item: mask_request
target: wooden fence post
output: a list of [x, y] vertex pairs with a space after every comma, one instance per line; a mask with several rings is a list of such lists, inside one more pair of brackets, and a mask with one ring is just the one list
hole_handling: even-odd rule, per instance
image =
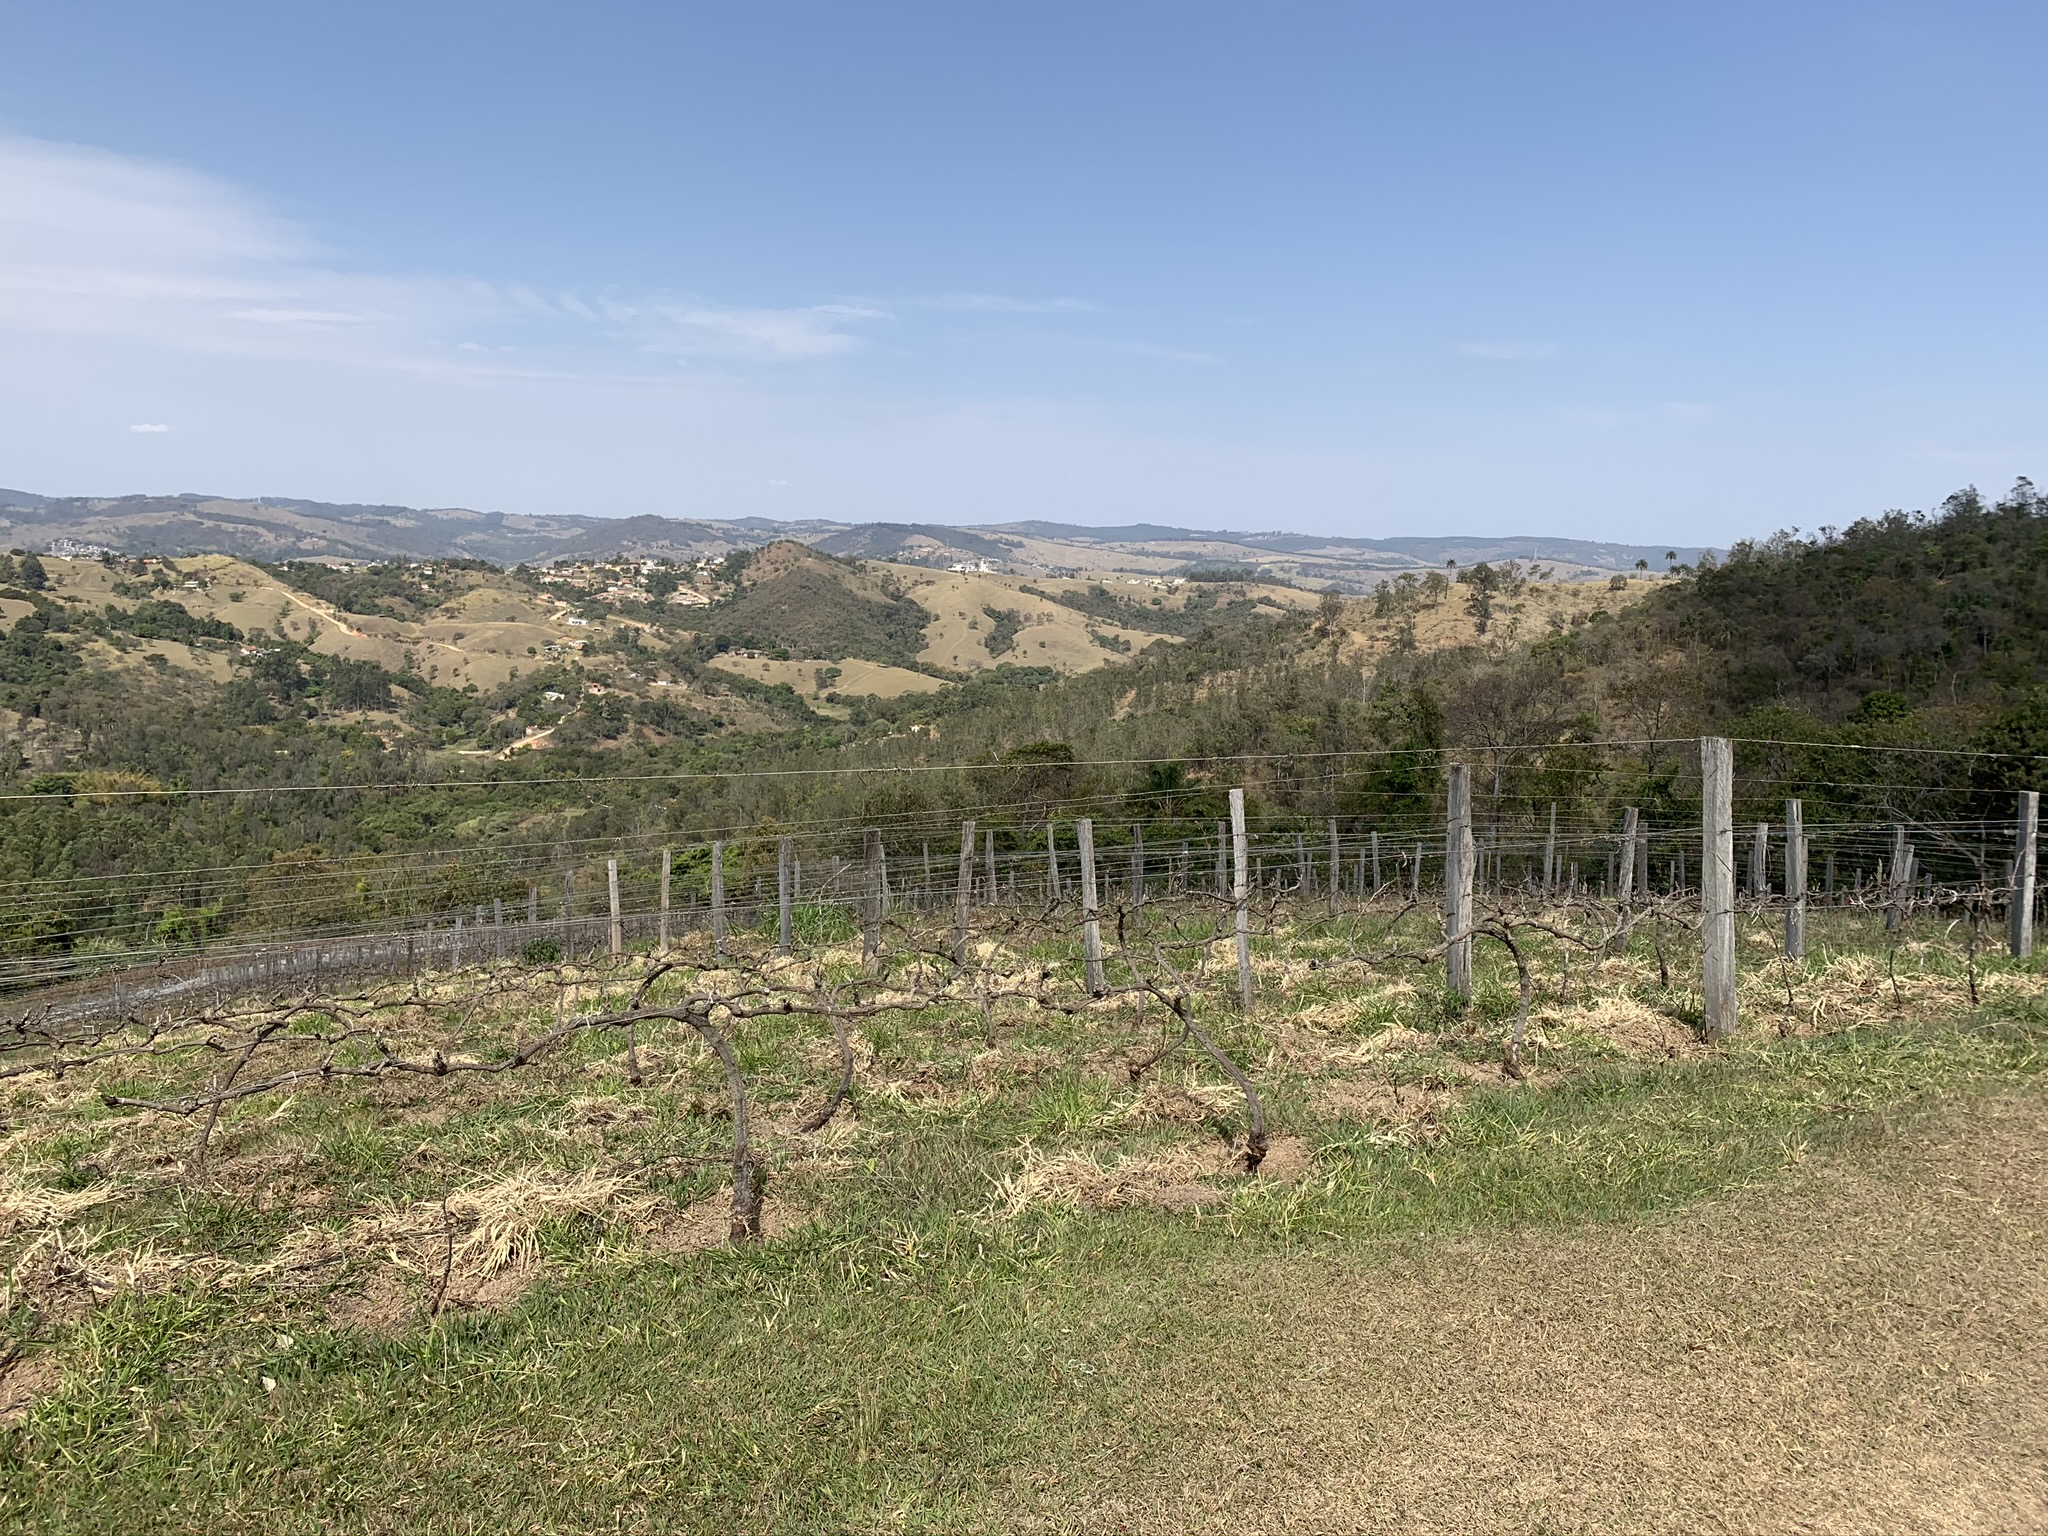
[[1132, 902], [1134, 910], [1142, 911], [1146, 894], [1146, 860], [1142, 822], [1134, 822], [1132, 828]]
[[1474, 948], [1472, 938], [1475, 848], [1471, 820], [1471, 770], [1468, 764], [1451, 764], [1448, 771], [1447, 816], [1445, 851], [1444, 918], [1446, 941], [1446, 984], [1461, 999], [1470, 1000], [1473, 990], [1472, 961]]
[[965, 965], [967, 957], [970, 914], [976, 845], [976, 822], [970, 818], [962, 823], [957, 882], [953, 957], [956, 965]]
[[1049, 906], [1059, 901], [1061, 897], [1055, 826], [1050, 817], [1046, 824], [1047, 854], [1046, 901]]
[[1340, 842], [1337, 819], [1333, 817], [1328, 819], [1328, 855], [1327, 906], [1330, 913], [1335, 913], [1337, 896], [1341, 883], [1341, 861]]
[[778, 901], [777, 954], [786, 957], [791, 953], [793, 920], [792, 904], [794, 883], [793, 878], [792, 839], [788, 834], [778, 837], [777, 875]]
[[1767, 823], [1757, 823], [1750, 850], [1748, 880], [1750, 897], [1760, 899], [1769, 895], [1768, 859], [1769, 855], [1769, 832]]
[[1105, 988], [1097, 893], [1095, 858], [1091, 818], [1079, 818], [1076, 823], [1077, 843], [1080, 868], [1086, 984], [1091, 995], [1099, 995]]
[[1371, 895], [1376, 897], [1382, 887], [1382, 868], [1380, 846], [1380, 834], [1376, 830], [1370, 833]]
[[724, 841], [714, 840], [711, 845], [710, 868], [710, 897], [714, 955], [719, 958], [724, 956], [727, 933], [724, 869]]
[[1637, 816], [1634, 887], [1646, 901], [1651, 895], [1650, 869], [1651, 865], [1651, 830], [1646, 820]]
[[2009, 924], [2009, 947], [2014, 958], [2030, 959], [2033, 947], [2034, 909], [2037, 862], [2037, 843], [2039, 792], [2025, 791], [2019, 795], [2014, 864], [2013, 893]]
[[537, 883], [529, 883], [529, 892], [527, 926], [529, 930], [529, 935], [538, 928], [538, 888]]
[[1732, 743], [1726, 738], [1701, 738], [1702, 816], [1701, 916], [1704, 1031], [1710, 1041], [1732, 1036], [1738, 1024], [1735, 963], [1735, 883], [1732, 812], [1733, 770]]
[[1248, 1013], [1253, 1005], [1253, 980], [1249, 936], [1249, 856], [1247, 842], [1244, 791], [1239, 787], [1228, 791], [1230, 828], [1233, 859], [1232, 886], [1236, 959], [1238, 968], [1240, 1007]]
[[618, 860], [614, 857], [607, 860], [610, 923], [609, 934], [609, 953], [614, 957], [621, 956], [624, 947], [618, 869]]
[[1228, 825], [1220, 820], [1217, 824], [1217, 836], [1215, 866], [1215, 893], [1219, 899], [1226, 896], [1231, 890], [1228, 868], [1228, 851], [1230, 844]]
[[984, 857], [987, 885], [987, 900], [992, 907], [1000, 901], [1001, 894], [998, 882], [998, 870], [993, 829], [984, 832]]
[[1552, 801], [1549, 806], [1548, 827], [1543, 857], [1542, 888], [1546, 895], [1554, 894], [1557, 883], [1557, 805]]
[[563, 875], [563, 895], [561, 956], [563, 963], [569, 963], [573, 957], [573, 873], [565, 869]]
[[1805, 954], [1805, 926], [1808, 877], [1807, 866], [1807, 847], [1803, 831], [1803, 802], [1796, 797], [1785, 801], [1785, 882], [1787, 901], [1785, 924], [1784, 952], [1789, 959], [1802, 959]]
[[669, 952], [671, 941], [671, 906], [672, 848], [664, 845], [661, 856], [659, 900], [659, 951], [665, 955]]
[[1624, 806], [1620, 853], [1614, 865], [1614, 895], [1625, 909], [1632, 903], [1637, 865], [1637, 846], [1639, 834], [1639, 810], [1633, 806]]
[[863, 904], [863, 965], [872, 968], [878, 963], [881, 937], [883, 858], [882, 834], [879, 828], [867, 828], [864, 833], [864, 862], [865, 884]]
[[1913, 852], [1906, 838], [1906, 830], [1903, 824], [1895, 824], [1892, 856], [1888, 872], [1889, 892], [1886, 913], [1886, 932], [1895, 936], [1903, 928], [1912, 875]]

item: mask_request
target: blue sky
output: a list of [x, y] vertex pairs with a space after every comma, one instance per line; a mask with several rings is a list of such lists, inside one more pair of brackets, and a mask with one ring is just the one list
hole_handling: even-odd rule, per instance
[[2048, 49], [2048, 7], [2013, 5], [932, 4], [168, 6], [14, 1], [0, 7], [0, 484], [57, 493], [200, 490], [548, 512], [989, 521], [1020, 517], [1354, 533], [1508, 532], [1717, 542], [1786, 525], [1810, 528], [2048, 469], [2048, 386], [2042, 382], [2044, 134], [2037, 65]]

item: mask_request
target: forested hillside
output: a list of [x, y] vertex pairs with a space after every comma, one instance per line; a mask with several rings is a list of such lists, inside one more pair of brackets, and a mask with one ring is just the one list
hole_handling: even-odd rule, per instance
[[1785, 533], [1762, 543], [1737, 545], [1723, 564], [1704, 561], [1693, 579], [1661, 597], [1646, 613], [1666, 641], [1711, 653], [1704, 675], [1721, 701], [1734, 708], [1789, 702], [1824, 718], [1841, 719], [1880, 693], [1909, 707], [1970, 705], [1993, 713], [2048, 676], [2048, 503], [2024, 480], [2008, 496], [1990, 505], [1973, 489], [1951, 495], [1936, 514], [1891, 513], [1807, 538]]

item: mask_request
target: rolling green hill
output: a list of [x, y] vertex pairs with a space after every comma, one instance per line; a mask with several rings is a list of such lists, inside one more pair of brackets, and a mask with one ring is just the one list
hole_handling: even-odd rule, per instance
[[702, 622], [714, 633], [751, 648], [781, 649], [794, 656], [841, 660], [849, 657], [915, 668], [931, 614], [903, 595], [892, 579], [788, 540], [728, 561], [740, 564], [734, 594], [713, 607]]

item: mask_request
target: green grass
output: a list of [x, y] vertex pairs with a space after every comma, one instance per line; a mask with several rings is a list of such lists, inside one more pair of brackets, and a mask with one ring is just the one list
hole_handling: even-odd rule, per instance
[[[2010, 1018], [1743, 1043], [1699, 1062], [1592, 1064], [1541, 1090], [1478, 1090], [1453, 1106], [1436, 1141], [1409, 1146], [1339, 1122], [1300, 1124], [1319, 1146], [1316, 1170], [1298, 1186], [1240, 1183], [1227, 1204], [1196, 1217], [1035, 1211], [1011, 1222], [983, 1214], [991, 1171], [1024, 1134], [1086, 1140], [1108, 1090], [1067, 1072], [958, 1116], [915, 1119], [873, 1103], [861, 1111], [885, 1126], [820, 1221], [766, 1247], [623, 1261], [588, 1224], [543, 1234], [556, 1277], [507, 1313], [451, 1317], [389, 1341], [316, 1326], [308, 1298], [183, 1289], [103, 1305], [61, 1339], [65, 1386], [7, 1435], [0, 1472], [0, 1521], [33, 1530], [961, 1530], [993, 1520], [1014, 1480], [1040, 1486], [1142, 1391], [1162, 1358], [1226, 1360], [1235, 1278], [1261, 1265], [1338, 1249], [1368, 1256], [1446, 1237], [1642, 1219], [1845, 1152], [1927, 1102], [2032, 1085], [2048, 1060], [2048, 1021], [2029, 1010]], [[489, 1131], [517, 1120], [492, 1107], [450, 1122], [450, 1156], [490, 1161]], [[331, 1143], [365, 1177], [388, 1163], [352, 1131]], [[719, 1128], [685, 1119], [673, 1143], [716, 1153]]]

